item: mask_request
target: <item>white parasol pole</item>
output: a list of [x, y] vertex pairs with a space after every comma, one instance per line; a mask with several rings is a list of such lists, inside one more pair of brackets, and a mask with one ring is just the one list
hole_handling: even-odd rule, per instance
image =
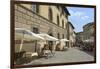
[[19, 52], [20, 50], [21, 52], [23, 44], [24, 40], [23, 38], [21, 41], [20, 48]]
[[20, 51], [22, 50], [22, 48], [24, 40], [24, 31], [23, 33], [23, 37], [21, 41], [20, 48], [19, 52]]

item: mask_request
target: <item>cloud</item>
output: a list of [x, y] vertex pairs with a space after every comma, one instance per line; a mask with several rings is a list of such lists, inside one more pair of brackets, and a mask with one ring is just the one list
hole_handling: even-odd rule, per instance
[[84, 13], [79, 11], [74, 11], [70, 10], [70, 12], [71, 16], [75, 16], [79, 17], [83, 15], [84, 15]]
[[88, 17], [84, 12], [80, 11], [76, 11], [70, 10], [70, 12], [71, 16], [69, 17], [73, 17], [84, 20], [86, 19], [89, 19], [89, 15]]
[[86, 15], [81, 18], [82, 19], [89, 19], [89, 16]]
[[84, 15], [84, 13], [82, 12], [77, 12], [79, 11], [75, 12], [74, 16], [80, 17]]
[[80, 11], [75, 12], [71, 11], [71, 16], [74, 16], [81, 17], [85, 14], [82, 12], [78, 12]]

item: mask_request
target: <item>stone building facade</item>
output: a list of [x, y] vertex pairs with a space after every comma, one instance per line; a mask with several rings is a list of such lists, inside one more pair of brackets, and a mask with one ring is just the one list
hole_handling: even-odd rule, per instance
[[[74, 37], [73, 26], [69, 24], [68, 23], [68, 16], [70, 15], [67, 9], [68, 8], [63, 7], [65, 6], [50, 5], [45, 5], [29, 4], [15, 4], [15, 27], [18, 28], [24, 28], [29, 30], [37, 34], [38, 33], [45, 33], [52, 36], [57, 38], [60, 39], [65, 38], [70, 40], [71, 39], [73, 40]], [[29, 51], [34, 51], [33, 49], [34, 41], [31, 43], [30, 43], [30, 47], [28, 47], [27, 46], [29, 43], [23, 43], [26, 45], [23, 47], [26, 47], [25, 49]], [[70, 28], [70, 31], [72, 34], [69, 34], [69, 30], [68, 32], [69, 29], [67, 28]], [[70, 39], [69, 36], [69, 35], [70, 35]], [[69, 25], [69, 27], [67, 26]], [[19, 44], [15, 44], [17, 45]], [[19, 46], [15, 46], [17, 47]], [[71, 37], [72, 36], [72, 39]], [[28, 49], [29, 48], [31, 49]]]
[[89, 23], [83, 26], [83, 40], [93, 40], [94, 42], [94, 23], [92, 22], [90, 23]]
[[74, 26], [70, 23], [72, 22], [68, 22], [67, 26], [68, 24], [67, 28], [68, 34], [69, 45], [67, 46], [72, 47], [73, 47], [74, 43], [75, 45], [76, 39], [76, 34], [74, 30]]
[[79, 41], [83, 41], [83, 31], [81, 32], [76, 33], [76, 40]]
[[84, 42], [86, 40], [93, 39], [94, 41], [93, 37], [94, 39], [94, 23], [92, 22], [90, 23], [89, 23], [83, 26], [83, 31], [82, 32], [78, 32], [76, 35], [78, 41], [80, 41]]

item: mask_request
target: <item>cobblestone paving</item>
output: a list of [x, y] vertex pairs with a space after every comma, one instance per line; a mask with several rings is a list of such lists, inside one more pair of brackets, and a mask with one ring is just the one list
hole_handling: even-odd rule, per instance
[[31, 65], [38, 64], [44, 64], [57, 63], [62, 63], [75, 62], [89, 61], [94, 61], [94, 57], [90, 55], [89, 55], [86, 53], [77, 49], [78, 48], [70, 48], [66, 51], [56, 51], [54, 56], [47, 59], [43, 58], [38, 59], [30, 62], [29, 64], [28, 62], [28, 65], [33, 64]]

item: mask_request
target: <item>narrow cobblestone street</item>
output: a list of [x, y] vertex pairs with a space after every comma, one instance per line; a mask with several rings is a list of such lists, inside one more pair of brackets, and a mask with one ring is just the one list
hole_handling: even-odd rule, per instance
[[56, 51], [54, 56], [47, 59], [43, 58], [38, 59], [30, 62], [30, 63], [24, 65], [29, 65], [40, 64], [44, 64], [57, 63], [62, 63], [75, 62], [89, 61], [94, 61], [94, 57], [82, 51], [77, 49], [78, 48], [69, 48], [68, 50], [64, 51]]

